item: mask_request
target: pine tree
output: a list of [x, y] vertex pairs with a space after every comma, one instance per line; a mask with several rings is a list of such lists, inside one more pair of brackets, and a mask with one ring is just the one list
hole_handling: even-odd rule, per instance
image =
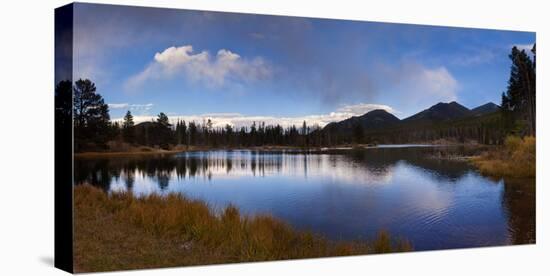
[[169, 120], [168, 116], [164, 113], [162, 112], [158, 115], [156, 123], [155, 144], [159, 144], [161, 148], [163, 148], [167, 149], [169, 146], [169, 144], [173, 143], [172, 126], [169, 121]]
[[125, 142], [129, 143], [133, 143], [135, 142], [135, 138], [134, 125], [133, 117], [129, 109], [124, 117], [122, 126], [123, 138]]
[[232, 143], [233, 130], [232, 126], [228, 124], [226, 124], [225, 129], [225, 142], [227, 145], [231, 145]]
[[[536, 109], [535, 99], [536, 93], [536, 84], [535, 65], [528, 55], [524, 50], [520, 51], [517, 47], [513, 47], [509, 57], [512, 61], [507, 90], [502, 96], [502, 109], [506, 117], [510, 117], [514, 121], [518, 120], [526, 122], [526, 132], [530, 135], [535, 135], [535, 127], [536, 123], [535, 119]], [[533, 52], [535, 55], [535, 47], [533, 47]]]
[[157, 119], [157, 123], [162, 126], [168, 128], [172, 127], [171, 126], [170, 122], [169, 124], [169, 119], [168, 117], [165, 113], [161, 112], [158, 115]]
[[197, 139], [198, 129], [196, 124], [194, 121], [189, 123], [189, 144], [194, 145], [196, 145], [197, 141]]
[[96, 87], [94, 83], [87, 79], [85, 80], [79, 79], [75, 84], [73, 91], [73, 106], [74, 128], [77, 151], [82, 149], [85, 144], [92, 143], [101, 147], [106, 147], [107, 140], [111, 138], [110, 121], [108, 106], [100, 94], [96, 93]]
[[187, 129], [186, 122], [183, 120], [178, 122], [176, 126], [176, 130], [177, 144], [187, 144], [188, 142], [186, 138], [187, 136]]

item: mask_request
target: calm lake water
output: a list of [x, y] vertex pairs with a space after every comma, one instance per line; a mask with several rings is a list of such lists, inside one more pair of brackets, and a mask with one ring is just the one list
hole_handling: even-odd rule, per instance
[[102, 188], [107, 192], [118, 191], [130, 191], [138, 197], [152, 193], [165, 194], [175, 192], [206, 201], [215, 208], [221, 208], [231, 203], [237, 206], [246, 214], [268, 213], [285, 221], [300, 229], [308, 229], [334, 239], [373, 239], [380, 229], [387, 230], [394, 237], [403, 237], [412, 242], [415, 250], [441, 249], [531, 243], [535, 243], [535, 187], [533, 179], [492, 179], [481, 176], [468, 162], [437, 158], [443, 155], [472, 153], [461, 147], [438, 147], [392, 146], [359, 150], [335, 150], [313, 153], [283, 151], [277, 152], [247, 151], [249, 150], [192, 152], [161, 156], [117, 157], [75, 160], [75, 178], [77, 184], [87, 182]]

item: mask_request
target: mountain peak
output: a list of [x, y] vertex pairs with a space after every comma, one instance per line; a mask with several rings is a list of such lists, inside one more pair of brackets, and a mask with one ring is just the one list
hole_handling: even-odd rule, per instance
[[492, 102], [488, 102], [488, 103], [481, 105], [471, 110], [473, 116], [480, 116], [486, 114], [492, 113], [497, 111], [500, 110], [500, 106]]
[[388, 122], [395, 122], [400, 120], [392, 114], [387, 111], [383, 109], [376, 109], [368, 112], [358, 117], [359, 118], [365, 120], [380, 120]]
[[445, 102], [440, 102], [430, 107], [431, 108], [437, 107], [452, 106], [457, 106], [466, 108], [464, 106], [459, 103], [455, 101], [452, 101], [447, 103]]
[[341, 133], [347, 133], [351, 132], [354, 127], [359, 124], [366, 130], [378, 129], [383, 127], [392, 126], [400, 122], [400, 119], [395, 116], [387, 111], [383, 109], [376, 109], [368, 112], [360, 116], [354, 116], [339, 122], [335, 122], [328, 124], [325, 128], [333, 131], [337, 131]]
[[384, 114], [393, 115], [387, 111], [383, 109], [375, 109], [373, 110], [372, 110], [362, 115], [361, 117], [368, 115], [386, 115]]
[[432, 106], [427, 109], [420, 112], [403, 120], [406, 121], [423, 121], [427, 122], [440, 121], [444, 121], [464, 117], [470, 114], [470, 110], [462, 105], [455, 101], [453, 101], [448, 103], [440, 102]]
[[492, 102], [487, 102], [489, 103], [486, 103], [475, 108], [484, 107], [500, 107], [500, 106]]

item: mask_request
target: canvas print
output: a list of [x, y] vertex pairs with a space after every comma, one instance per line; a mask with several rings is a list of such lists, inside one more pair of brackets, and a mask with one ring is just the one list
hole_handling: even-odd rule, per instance
[[56, 210], [69, 210], [69, 231], [56, 221], [56, 231], [66, 231], [71, 238], [71, 245], [56, 244], [70, 254], [69, 264], [74, 272], [88, 272], [357, 255], [527, 244], [536, 243], [535, 203], [536, 115], [536, 36], [534, 32], [418, 25], [77, 3], [56, 10], [56, 150], [67, 149], [56, 161], [56, 196], [69, 199], [71, 203], [56, 202]]

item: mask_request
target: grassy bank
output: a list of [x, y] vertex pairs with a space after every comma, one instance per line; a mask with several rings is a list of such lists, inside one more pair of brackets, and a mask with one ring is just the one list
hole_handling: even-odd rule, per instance
[[476, 157], [472, 158], [473, 163], [477, 166], [482, 174], [499, 177], [535, 177], [536, 173], [536, 139], [532, 137], [521, 138], [514, 136], [507, 137], [503, 146], [493, 148]]
[[78, 272], [100, 271], [223, 263], [290, 259], [410, 251], [411, 245], [404, 240], [392, 241], [387, 233], [381, 232], [376, 240], [371, 242], [334, 242], [309, 232], [295, 230], [287, 224], [269, 216], [242, 216], [237, 208], [230, 206], [217, 212], [201, 201], [191, 200], [180, 195], [174, 194], [163, 197], [153, 195], [141, 198], [136, 198], [129, 194], [120, 193], [108, 195], [101, 190], [88, 185], [75, 186], [75, 267]]

